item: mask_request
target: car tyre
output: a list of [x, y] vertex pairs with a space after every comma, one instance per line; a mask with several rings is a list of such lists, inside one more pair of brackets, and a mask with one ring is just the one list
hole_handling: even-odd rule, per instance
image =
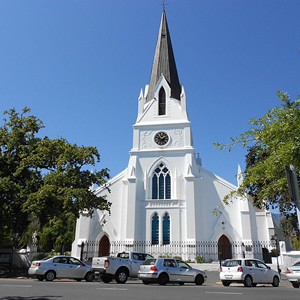
[[54, 271], [48, 271], [45, 275], [45, 280], [48, 281], [53, 281], [55, 279], [56, 275]]
[[37, 278], [39, 281], [43, 281], [44, 280], [44, 276], [40, 275], [38, 275]]
[[231, 282], [226, 281], [222, 281], [223, 286], [227, 286], [225, 287], [230, 286]]
[[272, 284], [273, 287], [278, 287], [279, 285], [279, 281], [280, 283], [278, 276], [274, 276]]
[[291, 282], [292, 286], [295, 288], [299, 288], [300, 285], [299, 284], [295, 282]]
[[122, 284], [126, 283], [126, 282], [128, 278], [128, 271], [124, 269], [119, 269], [121, 270], [118, 270], [115, 276], [115, 279], [117, 283]]
[[252, 277], [248, 275], [247, 275], [244, 280], [244, 286], [247, 287], [251, 287], [253, 283]]
[[202, 285], [204, 281], [204, 280], [203, 276], [199, 274], [199, 275], [196, 276], [195, 280], [195, 284], [198, 285]]
[[143, 284], [145, 285], [149, 285], [149, 281], [145, 280], [142, 280]]
[[101, 281], [105, 283], [110, 283], [112, 280], [112, 278], [108, 276], [102, 276], [104, 275], [100, 276]]
[[166, 285], [169, 281], [169, 276], [165, 273], [163, 273], [159, 275], [158, 280], [159, 285]]
[[94, 274], [92, 272], [88, 272], [85, 276], [85, 280], [88, 282], [92, 282], [94, 279]]

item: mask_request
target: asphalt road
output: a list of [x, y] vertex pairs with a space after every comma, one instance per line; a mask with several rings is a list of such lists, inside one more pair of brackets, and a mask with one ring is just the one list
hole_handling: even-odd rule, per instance
[[83, 299], [87, 300], [94, 299], [113, 300], [117, 299], [132, 300], [149, 299], [162, 300], [166, 299], [179, 300], [207, 299], [212, 300], [241, 300], [239, 299], [248, 300], [259, 299], [268, 300], [289, 300], [300, 299], [300, 289], [295, 289], [287, 282], [283, 280], [280, 287], [274, 288], [270, 285], [259, 285], [256, 287], [248, 288], [235, 284], [229, 287], [223, 287], [218, 280], [218, 272], [208, 272], [208, 281], [202, 286], [196, 286], [193, 284], [186, 284], [183, 286], [175, 285], [160, 286], [155, 284], [146, 286], [137, 280], [131, 280], [122, 285], [113, 282], [109, 284], [105, 284], [101, 282], [78, 282], [70, 280], [56, 280], [52, 282], [40, 282], [34, 279], [19, 278], [13, 279], [0, 279], [0, 300], [66, 300]]

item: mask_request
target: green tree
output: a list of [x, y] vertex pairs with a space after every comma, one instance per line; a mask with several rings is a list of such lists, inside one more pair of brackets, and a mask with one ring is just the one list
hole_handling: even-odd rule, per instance
[[48, 232], [53, 228], [52, 234], [57, 241], [64, 241], [65, 229], [71, 227], [67, 224], [73, 224], [82, 211], [86, 211], [90, 217], [96, 209], [109, 210], [110, 204], [105, 197], [97, 197], [90, 188], [94, 184], [104, 186], [109, 175], [107, 169], [91, 172], [87, 168], [100, 162], [100, 155], [95, 147], [87, 147], [71, 144], [64, 138], [55, 139], [43, 138], [37, 136], [40, 130], [44, 127], [42, 121], [34, 116], [28, 116], [30, 109], [24, 108], [21, 114], [14, 109], [3, 112], [9, 118], [4, 120], [4, 124], [0, 129], [0, 236], [0, 241], [4, 244], [9, 245], [13, 239], [16, 246], [20, 246], [28, 241], [33, 231], [37, 230]]
[[251, 129], [242, 134], [237, 138], [231, 138], [231, 142], [226, 144], [215, 143], [215, 146], [221, 149], [227, 148], [231, 150], [233, 146], [239, 144], [247, 148], [245, 176], [243, 183], [236, 192], [231, 193], [225, 197], [224, 202], [227, 203], [234, 194], [238, 194], [242, 195], [246, 193], [250, 195], [255, 206], [259, 208], [278, 208], [280, 212], [285, 218], [282, 224], [286, 234], [290, 233], [295, 226], [295, 203], [290, 199], [285, 170], [285, 166], [292, 164], [296, 167], [299, 179], [300, 161], [300, 102], [299, 97], [293, 102], [286, 93], [278, 92], [277, 94], [281, 101], [281, 105], [270, 110], [260, 118], [255, 118], [250, 120]]

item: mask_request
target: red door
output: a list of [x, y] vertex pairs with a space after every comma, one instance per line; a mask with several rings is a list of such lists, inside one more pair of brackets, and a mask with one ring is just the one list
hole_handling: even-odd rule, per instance
[[231, 244], [228, 238], [224, 235], [222, 235], [219, 240], [218, 243], [218, 254], [219, 260], [223, 260], [227, 259], [232, 258], [232, 253]]
[[101, 239], [99, 245], [99, 254], [100, 258], [102, 256], [108, 256], [110, 252], [110, 244], [109, 239], [105, 234]]

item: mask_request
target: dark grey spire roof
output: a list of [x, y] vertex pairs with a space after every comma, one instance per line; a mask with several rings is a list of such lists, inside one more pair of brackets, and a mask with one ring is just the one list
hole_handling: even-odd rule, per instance
[[171, 97], [175, 98], [180, 100], [181, 87], [179, 81], [175, 60], [173, 52], [171, 40], [167, 23], [166, 15], [164, 10], [163, 10], [157, 42], [155, 52], [150, 80], [149, 88], [146, 101], [147, 102], [154, 98], [154, 89], [162, 73], [169, 84], [171, 89]]

